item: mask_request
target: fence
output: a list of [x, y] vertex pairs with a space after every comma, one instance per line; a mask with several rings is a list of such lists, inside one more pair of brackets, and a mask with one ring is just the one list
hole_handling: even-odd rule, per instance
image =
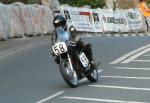
[[14, 37], [21, 37], [25, 35], [28, 36], [34, 36], [44, 34], [52, 33], [52, 32], [54, 29], [52, 21], [53, 17], [52, 18], [52, 13], [48, 6], [39, 5], [33, 4], [35, 5], [27, 5], [20, 3], [16, 3], [8, 5], [5, 5], [0, 3], [0, 38], [1, 40]]
[[[138, 9], [119, 10], [115, 11], [111, 10], [112, 9], [107, 10], [99, 9], [91, 9], [85, 8], [83, 9], [79, 8], [65, 7], [61, 7], [61, 9], [64, 15], [67, 19], [68, 25], [74, 25], [77, 30], [77, 31], [94, 32], [117, 32], [121, 33], [128, 32], [139, 32], [146, 31], [147, 29], [146, 24], [144, 20], [142, 15]], [[150, 20], [148, 23], [150, 24]], [[149, 19], [148, 17], [148, 19], [147, 22]], [[149, 26], [150, 28], [150, 25]]]
[[[94, 32], [98, 33], [113, 32], [117, 33], [136, 32], [142, 32], [147, 30], [147, 26], [149, 30], [150, 28], [150, 17], [147, 17], [145, 20], [139, 10], [137, 9], [119, 10], [115, 11], [108, 9], [107, 10], [99, 9], [77, 8], [61, 6], [61, 10], [63, 15], [67, 18], [68, 28], [70, 25], [74, 25], [78, 32]], [[54, 29], [53, 24], [52, 22], [53, 18], [51, 10], [48, 6], [34, 4], [32, 5], [27, 5], [17, 2], [19, 3], [14, 3], [9, 5], [1, 4], [0, 2], [0, 40], [4, 40], [8, 38], [19, 37], [23, 37], [24, 35], [29, 36], [34, 36], [46, 34], [50, 34], [52, 33]], [[146, 19], [147, 25], [145, 22]]]

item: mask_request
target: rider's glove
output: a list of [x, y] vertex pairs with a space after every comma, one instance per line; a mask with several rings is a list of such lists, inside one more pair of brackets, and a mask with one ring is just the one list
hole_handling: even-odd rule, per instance
[[70, 44], [75, 45], [76, 43], [77, 42], [71, 41], [70, 40]]

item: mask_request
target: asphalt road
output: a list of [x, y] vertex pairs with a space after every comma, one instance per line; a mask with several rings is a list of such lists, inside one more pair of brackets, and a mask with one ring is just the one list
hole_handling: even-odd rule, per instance
[[[49, 47], [50, 49], [50, 42], [48, 37], [34, 40], [34, 42], [28, 42], [32, 40], [24, 40], [20, 39], [22, 45], [19, 41], [15, 48], [2, 50], [4, 48], [1, 48], [0, 53], [0, 103], [150, 103], [150, 56], [150, 37], [134, 36], [136, 37], [88, 37], [84, 40], [91, 42], [93, 46], [93, 50], [95, 59], [101, 61], [101, 65], [99, 69], [100, 72], [99, 77], [99, 81], [96, 83], [90, 83], [86, 80], [83, 80], [77, 88], [69, 88], [63, 80], [59, 72], [59, 68], [58, 67], [50, 56]], [[12, 44], [16, 41], [12, 41], [11, 44]]]

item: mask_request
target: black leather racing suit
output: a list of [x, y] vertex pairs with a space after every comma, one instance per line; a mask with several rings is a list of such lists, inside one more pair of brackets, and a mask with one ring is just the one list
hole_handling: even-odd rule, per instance
[[[76, 48], [80, 50], [81, 48], [87, 56], [89, 60], [94, 62], [92, 50], [92, 48], [91, 44], [84, 41], [83, 41], [82, 37], [81, 39], [79, 35], [76, 31], [74, 32], [69, 32], [70, 36], [70, 41], [72, 41], [76, 43]], [[54, 31], [51, 38], [52, 44], [53, 45], [57, 40], [57, 35], [55, 31]], [[55, 59], [56, 63], [58, 63], [60, 62], [56, 59], [58, 58]]]

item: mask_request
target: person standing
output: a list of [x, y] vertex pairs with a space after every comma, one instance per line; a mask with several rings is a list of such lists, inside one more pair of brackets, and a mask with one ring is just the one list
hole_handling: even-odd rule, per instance
[[144, 17], [146, 17], [150, 16], [150, 10], [147, 5], [148, 1], [149, 0], [140, 0], [139, 7], [139, 8], [142, 13]]

